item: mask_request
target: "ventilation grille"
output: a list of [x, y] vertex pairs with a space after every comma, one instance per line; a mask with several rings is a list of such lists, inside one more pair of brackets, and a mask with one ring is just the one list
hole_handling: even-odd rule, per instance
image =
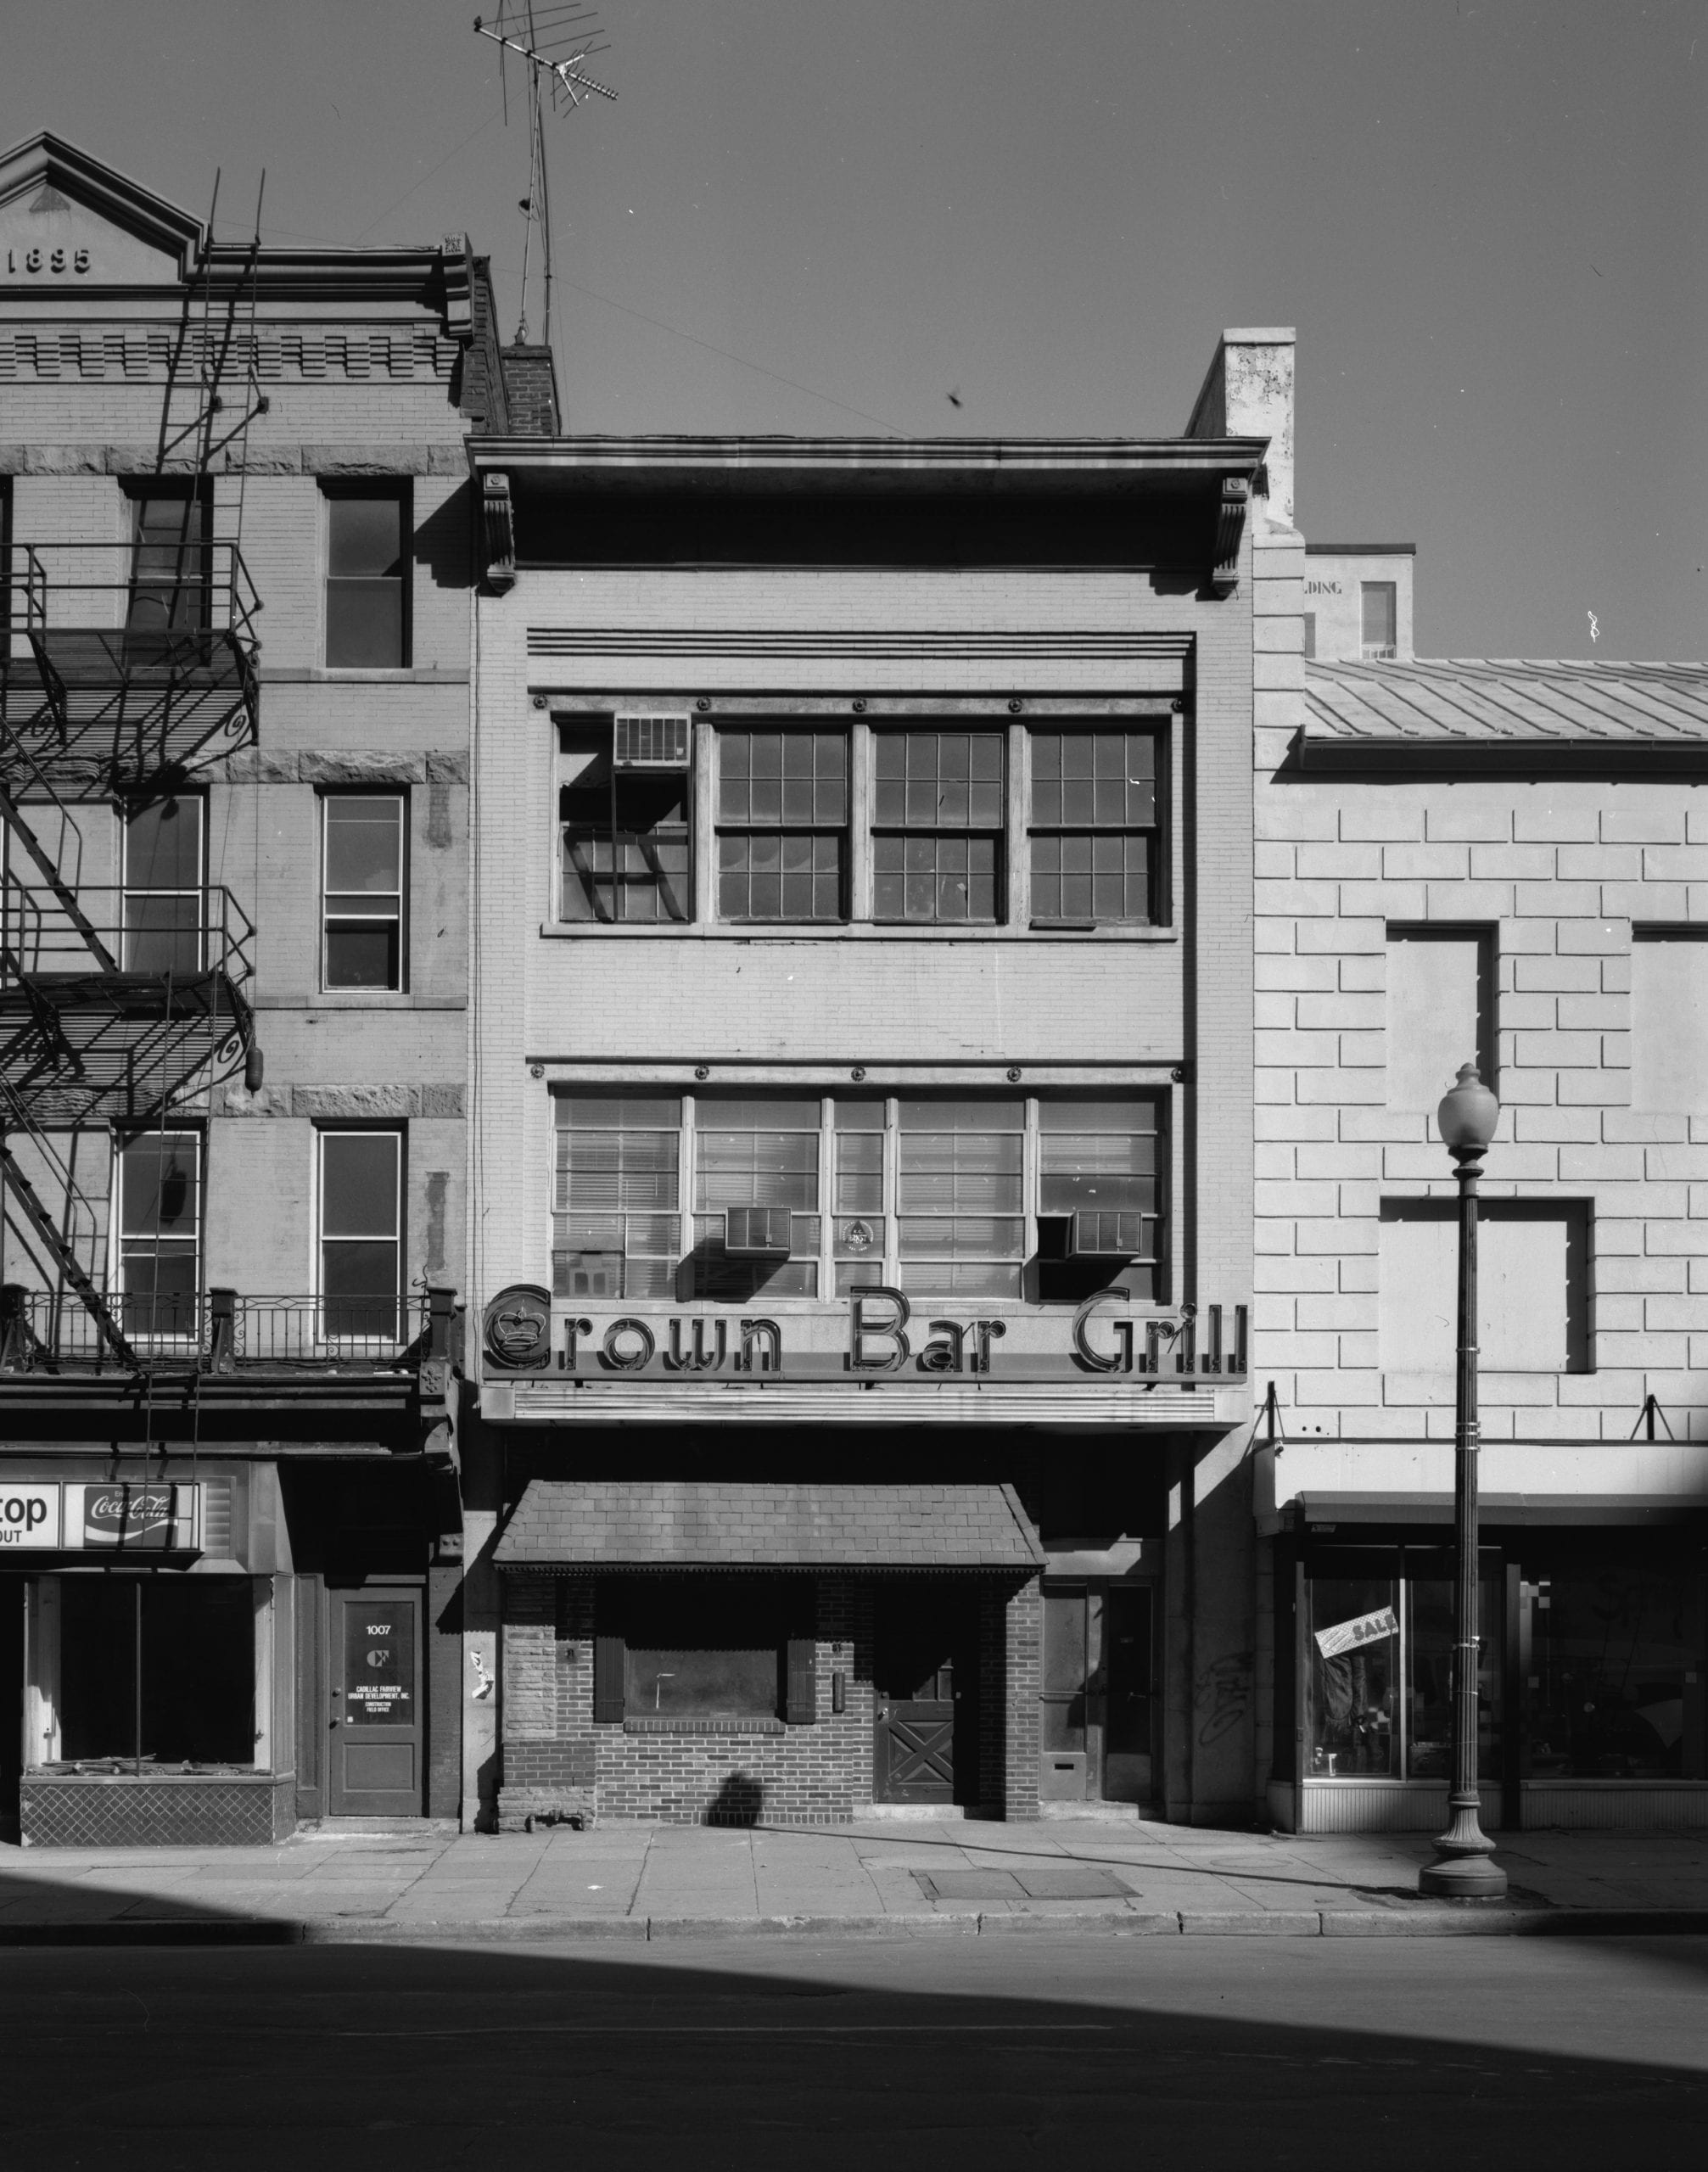
[[214, 1479], [203, 1481], [201, 1507], [202, 1516], [201, 1551], [210, 1559], [233, 1559], [232, 1485], [230, 1479]]
[[614, 762], [619, 769], [683, 770], [688, 766], [689, 719], [686, 714], [617, 714], [614, 721]]
[[790, 1253], [792, 1216], [788, 1208], [747, 1206], [725, 1209], [725, 1250], [727, 1254], [736, 1257], [787, 1258]]
[[1136, 1212], [1081, 1210], [1073, 1216], [1072, 1250], [1075, 1257], [1116, 1257], [1131, 1259], [1140, 1255], [1144, 1249], [1143, 1217]]

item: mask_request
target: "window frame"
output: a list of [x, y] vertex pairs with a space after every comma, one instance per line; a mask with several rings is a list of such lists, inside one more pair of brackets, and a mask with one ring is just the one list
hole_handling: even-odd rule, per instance
[[[871, 748], [868, 823], [863, 847], [868, 856], [871, 924], [886, 929], [927, 927], [958, 931], [1009, 926], [1014, 843], [1011, 801], [1016, 735], [994, 717], [940, 718], [927, 716], [902, 721], [878, 720], [870, 730]], [[883, 818], [878, 803], [886, 781], [881, 774], [881, 747], [899, 742], [909, 747], [928, 735], [940, 744], [944, 738], [994, 739], [998, 746], [1000, 772], [995, 786], [998, 815], [994, 825], [972, 821], [971, 800], [978, 780], [968, 770], [969, 819], [963, 824], [943, 820], [916, 821], [906, 816], [905, 799], [913, 782], [910, 767], [904, 760], [902, 783], [904, 811], [899, 820]], [[905, 910], [906, 892], [914, 871], [905, 865], [908, 844], [914, 839], [930, 839], [936, 847], [964, 839], [969, 846], [967, 882], [972, 884], [971, 846], [977, 838], [993, 842], [992, 909], [990, 915], [946, 915], [941, 910], [944, 883], [954, 878], [935, 864], [931, 876], [938, 909], [918, 916]], [[896, 840], [903, 848], [903, 911], [888, 915], [878, 910], [876, 891], [883, 872], [878, 864], [882, 840]], [[939, 792], [959, 781], [944, 777], [940, 764], [931, 774]]]
[[[196, 963], [191, 971], [199, 973], [207, 969], [209, 944], [208, 806], [206, 792], [188, 788], [169, 792], [126, 794], [118, 810], [120, 929], [126, 971], [153, 971], [133, 963], [131, 912], [133, 899], [189, 898], [195, 906], [193, 933]], [[197, 844], [197, 880], [193, 887], [148, 888], [132, 882], [132, 825], [134, 815], [168, 800], [196, 807], [199, 831]]]
[[[554, 716], [552, 814], [556, 924], [563, 929], [678, 930], [696, 924], [698, 887], [702, 879], [697, 742], [691, 710], [686, 764], [618, 770], [615, 742], [617, 717], [642, 712], [619, 704], [602, 709]], [[591, 737], [596, 732], [605, 734], [609, 778], [606, 789], [609, 818], [604, 832], [611, 854], [612, 917], [604, 918], [598, 910], [597, 878], [591, 870], [584, 880], [595, 910], [590, 916], [568, 912], [568, 831], [573, 826], [564, 816], [562, 802], [572, 786], [563, 771], [570, 750], [565, 742], [573, 732]], [[681, 841], [683, 854], [681, 911], [630, 918], [619, 908], [631, 889], [646, 893], [664, 904], [672, 893], [662, 867], [647, 884], [632, 882], [619, 865], [619, 848], [625, 840], [639, 848], [642, 837]], [[650, 775], [682, 778], [680, 823], [654, 824], [644, 831], [619, 826], [619, 780]], [[663, 704], [647, 703], [647, 713], [662, 712]]]
[[[1167, 735], [1156, 727], [1120, 719], [1078, 722], [1038, 719], [1029, 724], [1024, 736], [1027, 803], [1024, 842], [1028, 870], [1028, 926], [1034, 930], [1084, 930], [1103, 926], [1156, 928], [1160, 923], [1160, 904], [1166, 893], [1164, 857], [1168, 783]], [[1152, 820], [1147, 824], [1066, 820], [1047, 823], [1038, 820], [1036, 758], [1042, 742], [1050, 738], [1112, 736], [1118, 732], [1123, 739], [1143, 736], [1151, 742]], [[1094, 909], [1089, 916], [1039, 915], [1037, 905], [1034, 846], [1040, 838], [1053, 837], [1061, 841], [1083, 836], [1095, 842], [1103, 837], [1149, 839], [1145, 881], [1145, 909], [1143, 915], [1103, 916]]]
[[[328, 1122], [315, 1125], [311, 1290], [316, 1341], [329, 1347], [389, 1348], [406, 1341], [408, 1286], [407, 1218], [407, 1127], [402, 1124]], [[394, 1233], [390, 1234], [340, 1233], [329, 1238], [326, 1230], [327, 1143], [342, 1138], [387, 1139], [394, 1142]], [[396, 1265], [393, 1332], [351, 1332], [331, 1324], [330, 1307], [352, 1300], [328, 1290], [326, 1268], [328, 1245], [388, 1242], [395, 1246]]]
[[[709, 873], [712, 903], [718, 921], [731, 926], [827, 926], [846, 925], [851, 917], [854, 852], [854, 738], [847, 726], [831, 719], [751, 719], [732, 716], [719, 719], [711, 731], [714, 803], [711, 816], [714, 861]], [[752, 814], [740, 821], [726, 815], [724, 804], [726, 752], [732, 739], [739, 735], [752, 742], [760, 737], [834, 739], [841, 744], [843, 812], [839, 821], [791, 821], [780, 803], [776, 821], [761, 821]], [[781, 843], [787, 837], [833, 838], [839, 846], [835, 913], [805, 917], [726, 913], [723, 909], [725, 839], [774, 837]], [[786, 753], [779, 781], [788, 782]], [[820, 781], [816, 768], [810, 774], [815, 789]], [[748, 781], [752, 784], [755, 774], [750, 768]]]
[[[366, 787], [344, 787], [322, 788], [316, 792], [319, 854], [319, 983], [322, 993], [350, 997], [373, 997], [408, 993], [411, 792], [406, 785]], [[329, 887], [329, 810], [334, 803], [348, 803], [361, 800], [395, 802], [398, 810], [398, 873], [396, 892], [333, 892]], [[395, 968], [385, 984], [334, 981], [331, 975], [330, 945], [333, 921], [395, 926]], [[332, 912], [332, 898], [396, 898], [395, 914]]]
[[[320, 658], [326, 670], [370, 674], [412, 669], [413, 650], [413, 578], [414, 513], [412, 482], [406, 477], [378, 481], [318, 478], [321, 501], [322, 577], [320, 600]], [[399, 507], [400, 551], [399, 658], [395, 663], [363, 664], [334, 662], [332, 657], [332, 598], [334, 582], [359, 577], [335, 575], [332, 570], [333, 505], [352, 501], [392, 502]]]
[[[786, 1313], [815, 1313], [843, 1306], [853, 1279], [902, 1288], [922, 1307], [978, 1306], [1068, 1313], [1097, 1290], [1121, 1287], [1128, 1274], [1151, 1279], [1151, 1295], [1135, 1290], [1131, 1301], [1140, 1313], [1168, 1307], [1174, 1270], [1172, 1096], [1167, 1088], [1148, 1083], [1038, 1094], [1012, 1089], [905, 1093], [856, 1087], [847, 1094], [782, 1083], [741, 1092], [673, 1086], [613, 1089], [559, 1081], [551, 1088], [552, 1148], [546, 1201], [548, 1284], [557, 1303], [621, 1303], [628, 1307], [705, 1305], [720, 1318], [743, 1306]], [[935, 1101], [958, 1106], [981, 1100], [1022, 1106], [1021, 1204], [1016, 1216], [1022, 1224], [1017, 1290], [1009, 1294], [934, 1293], [910, 1286], [901, 1246], [900, 1110]], [[560, 1135], [574, 1128], [558, 1121], [563, 1102], [677, 1100], [675, 1210], [678, 1238], [665, 1290], [649, 1296], [577, 1294], [560, 1287], [559, 1261], [575, 1257], [555, 1244], [553, 1216], [568, 1212], [557, 1206]], [[812, 1100], [819, 1104], [816, 1209], [790, 1209], [797, 1220], [816, 1218], [820, 1232], [815, 1252], [789, 1254], [788, 1263], [815, 1266], [816, 1295], [773, 1292], [761, 1278], [752, 1290], [720, 1296], [702, 1286], [694, 1223], [715, 1210], [700, 1210], [699, 1105], [742, 1101], [757, 1107]], [[1154, 1116], [1155, 1137], [1155, 1251], [1120, 1263], [1113, 1254], [1106, 1278], [1089, 1262], [1081, 1286], [1061, 1295], [1040, 1294], [1064, 1259], [1042, 1250], [1039, 1226], [1064, 1218], [1041, 1213], [1046, 1131], [1039, 1117], [1042, 1107], [1105, 1106], [1113, 1101], [1147, 1105]], [[882, 1209], [839, 1209], [837, 1140], [846, 1135], [882, 1138], [878, 1177]], [[837, 1126], [837, 1104], [883, 1106], [882, 1132]], [[880, 1223], [871, 1253], [852, 1259], [843, 1248], [844, 1226], [855, 1221]], [[850, 1266], [849, 1282], [838, 1277], [843, 1265]]]
[[[125, 479], [121, 486], [128, 510], [128, 542], [132, 553], [124, 626], [128, 641], [204, 633], [212, 624], [214, 501], [211, 479], [152, 476]], [[162, 502], [196, 507], [194, 519], [186, 518], [177, 540], [150, 540], [146, 529], [146, 508]], [[146, 578], [144, 553], [174, 549], [180, 554], [180, 569], [162, 580]], [[138, 616], [141, 600], [168, 590], [175, 598], [164, 621], [157, 624]], [[191, 562], [188, 574], [181, 569], [186, 559]]]
[[[164, 1345], [181, 1346], [200, 1341], [201, 1309], [205, 1293], [207, 1139], [203, 1127], [177, 1123], [113, 1133], [108, 1280], [109, 1293], [115, 1298], [120, 1324], [128, 1341], [155, 1347]], [[163, 1236], [160, 1230], [132, 1232], [126, 1226], [125, 1173], [126, 1157], [136, 1150], [158, 1146], [164, 1140], [188, 1140], [193, 1144], [195, 1169], [195, 1208], [190, 1237]], [[160, 1329], [154, 1324], [161, 1310], [157, 1290], [150, 1300], [148, 1325], [137, 1325], [132, 1310], [140, 1299], [129, 1287], [126, 1269], [132, 1246], [145, 1250], [156, 1263], [166, 1255], [157, 1249], [162, 1243], [174, 1246], [177, 1257], [187, 1244], [193, 1268], [191, 1289], [185, 1302], [191, 1319], [188, 1327]]]

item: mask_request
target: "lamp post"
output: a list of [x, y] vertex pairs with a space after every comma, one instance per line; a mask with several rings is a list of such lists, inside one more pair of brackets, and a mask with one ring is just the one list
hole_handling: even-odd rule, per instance
[[1449, 1897], [1498, 1898], [1506, 1894], [1507, 1877], [1492, 1861], [1493, 1845], [1481, 1830], [1478, 1756], [1479, 1586], [1477, 1349], [1477, 1190], [1481, 1162], [1492, 1139], [1500, 1109], [1495, 1094], [1481, 1083], [1475, 1064], [1466, 1064], [1437, 1108], [1438, 1130], [1453, 1160], [1459, 1190], [1455, 1450], [1455, 1533], [1453, 1587], [1453, 1753], [1448, 1828], [1435, 1839], [1436, 1859], [1420, 1872], [1420, 1892]]

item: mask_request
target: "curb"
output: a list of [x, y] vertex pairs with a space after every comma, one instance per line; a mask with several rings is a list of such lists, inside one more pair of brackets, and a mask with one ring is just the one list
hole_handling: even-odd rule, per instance
[[1483, 1936], [1657, 1936], [1708, 1934], [1708, 1910], [1515, 1907], [1476, 1901], [1448, 1901], [1414, 1909], [1147, 1912], [1119, 1909], [1068, 1914], [951, 1912], [944, 1914], [728, 1917], [538, 1917], [443, 1921], [361, 1917], [301, 1919], [127, 1917], [94, 1922], [0, 1923], [0, 1949], [67, 1947], [214, 1947], [470, 1943], [642, 1943], [784, 1937], [837, 1941], [1028, 1936], [1177, 1936], [1382, 1938]]

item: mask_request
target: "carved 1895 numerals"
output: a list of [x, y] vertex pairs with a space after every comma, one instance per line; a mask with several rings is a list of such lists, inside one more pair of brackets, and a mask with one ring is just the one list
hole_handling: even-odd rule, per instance
[[61, 247], [50, 249], [36, 246], [25, 249], [8, 249], [7, 255], [7, 271], [12, 276], [20, 272], [28, 274], [62, 274], [69, 270], [81, 275], [90, 270], [90, 251], [86, 246], [70, 249]]

